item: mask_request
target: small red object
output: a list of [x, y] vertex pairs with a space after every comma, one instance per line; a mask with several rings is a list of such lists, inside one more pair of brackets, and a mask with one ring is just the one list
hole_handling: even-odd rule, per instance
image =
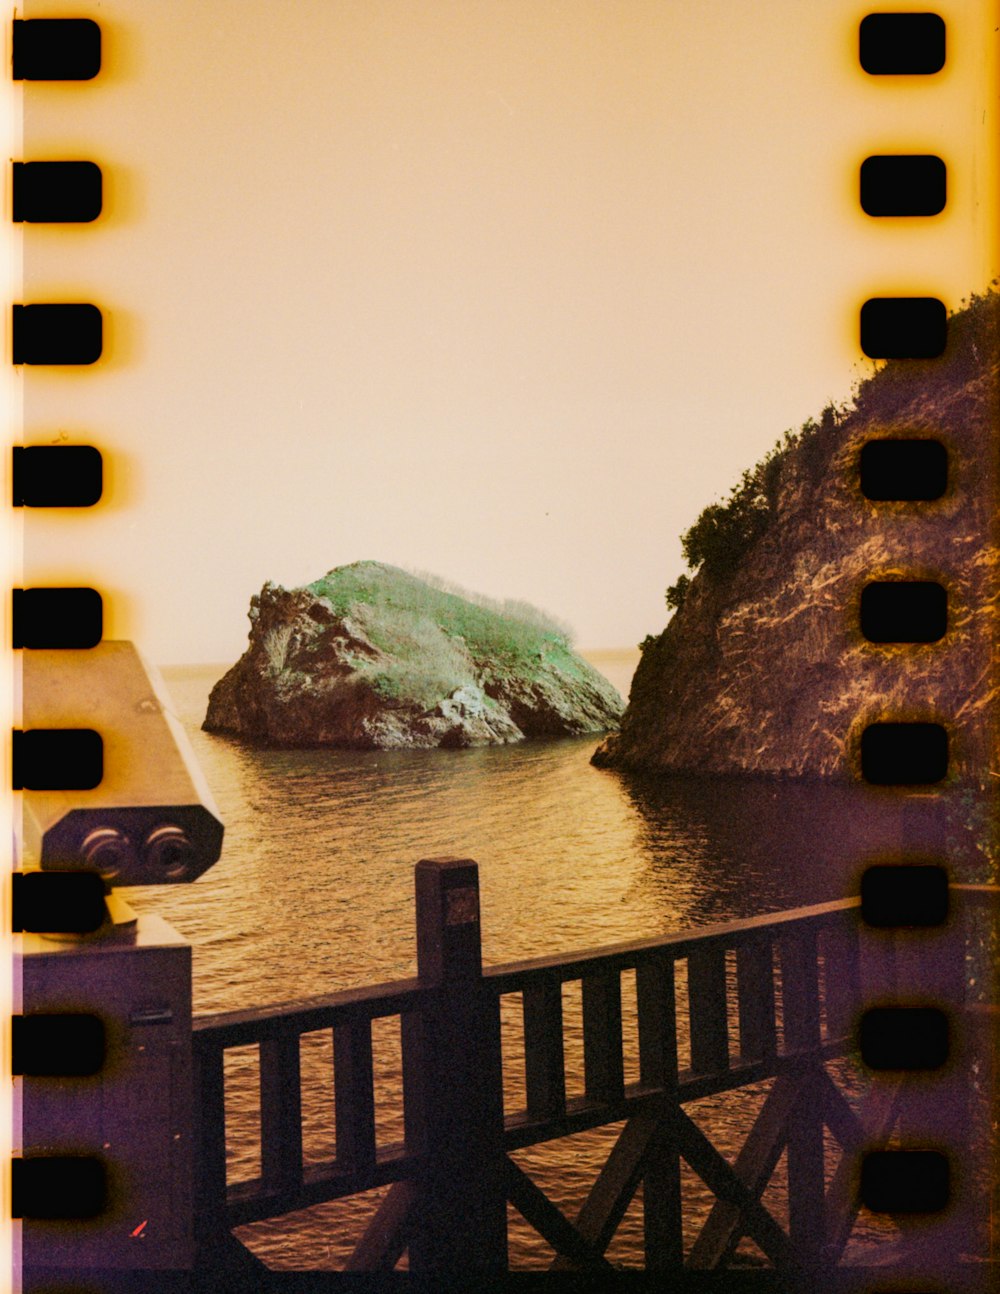
[[148, 1220], [144, 1220], [131, 1232], [131, 1236], [135, 1237], [139, 1236], [146, 1226]]

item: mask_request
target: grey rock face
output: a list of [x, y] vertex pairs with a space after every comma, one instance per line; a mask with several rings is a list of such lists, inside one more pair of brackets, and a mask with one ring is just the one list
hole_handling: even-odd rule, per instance
[[332, 746], [352, 748], [461, 747], [511, 743], [530, 737], [551, 737], [607, 731], [618, 723], [624, 704], [611, 684], [570, 648], [563, 633], [548, 626], [506, 616], [428, 584], [396, 568], [370, 561], [337, 568], [310, 586], [289, 590], [267, 583], [252, 600], [250, 643], [241, 660], [212, 688], [204, 729], [235, 734], [261, 744], [283, 746]]
[[[986, 297], [949, 322], [949, 350], [939, 361], [892, 361], [860, 388], [854, 409], [784, 453], [766, 526], [733, 567], [721, 573], [705, 564], [693, 578], [682, 605], [661, 635], [646, 644], [620, 730], [606, 739], [593, 758], [599, 766], [688, 774], [752, 773], [788, 777], [852, 778], [858, 776], [861, 731], [871, 722], [919, 720], [942, 723], [949, 730], [951, 774], [956, 779], [983, 782], [1000, 774], [996, 729], [1000, 674], [996, 612], [1000, 590], [1000, 555], [996, 515], [997, 297]], [[871, 438], [937, 437], [949, 450], [949, 486], [943, 497], [933, 502], [875, 502], [863, 496], [859, 478], [860, 447]], [[859, 621], [859, 598], [865, 583], [886, 580], [935, 580], [948, 589], [949, 621], [945, 638], [933, 643], [874, 643], [865, 639]]]

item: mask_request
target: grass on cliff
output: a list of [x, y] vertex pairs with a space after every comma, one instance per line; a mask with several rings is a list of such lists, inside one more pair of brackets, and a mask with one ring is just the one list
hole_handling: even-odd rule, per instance
[[[825, 407], [818, 423], [810, 418], [797, 430], [789, 428], [757, 466], [745, 471], [724, 501], [709, 504], [681, 538], [682, 551], [689, 571], [701, 569], [721, 579], [733, 572], [766, 529], [775, 507], [782, 468], [793, 453], [799, 456], [813, 480], [817, 480], [840, 441], [837, 431], [853, 423], [878, 421], [886, 426], [906, 415], [917, 398], [929, 405], [945, 394], [972, 383], [996, 369], [1000, 352], [1000, 292], [996, 291], [997, 280], [981, 295], [974, 295], [949, 317], [947, 348], [941, 357], [931, 360], [893, 360], [873, 363], [873, 372], [855, 386], [853, 404]], [[688, 593], [692, 578], [685, 573], [665, 591], [669, 609], [680, 609]], [[640, 647], [648, 646], [653, 639], [650, 635]]]
[[544, 659], [569, 675], [579, 673], [566, 631], [534, 608], [527, 608], [531, 615], [502, 615], [485, 599], [474, 601], [449, 590], [451, 586], [439, 587], [398, 568], [375, 562], [360, 562], [335, 569], [307, 586], [311, 592], [329, 601], [338, 617], [356, 617], [373, 643], [395, 657], [393, 669], [378, 671], [377, 688], [385, 696], [446, 695], [468, 680], [468, 657], [480, 667], [504, 669], [514, 667], [530, 673]]

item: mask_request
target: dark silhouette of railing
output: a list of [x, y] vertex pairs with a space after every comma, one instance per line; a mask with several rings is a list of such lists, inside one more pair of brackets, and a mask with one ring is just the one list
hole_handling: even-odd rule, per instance
[[[952, 917], [944, 928], [905, 932], [868, 928], [859, 919], [859, 899], [849, 899], [580, 952], [482, 968], [477, 867], [471, 861], [443, 859], [416, 864], [418, 977], [281, 1005], [195, 1018], [194, 1039], [200, 1121], [197, 1218], [203, 1263], [218, 1261], [234, 1227], [378, 1187], [391, 1187], [347, 1263], [348, 1270], [389, 1270], [406, 1251], [411, 1271], [441, 1274], [507, 1270], [507, 1201], [556, 1251], [555, 1267], [608, 1268], [605, 1251], [641, 1183], [646, 1269], [712, 1268], [727, 1264], [743, 1236], [751, 1237], [776, 1267], [812, 1267], [839, 1262], [860, 1206], [859, 1165], [862, 1152], [886, 1146], [893, 1131], [958, 1147], [969, 1144], [966, 1030], [953, 1028], [952, 1065], [930, 1088], [898, 1072], [874, 1073], [857, 1113], [828, 1072], [828, 1061], [854, 1051], [861, 1006], [901, 1000], [942, 1003], [959, 1012], [967, 994], [962, 910], [997, 896], [991, 887], [953, 887]], [[567, 1217], [511, 1157], [510, 1151], [620, 1121], [625, 1124], [575, 1220]], [[228, 1048], [259, 1046], [261, 1174], [252, 1181], [227, 1183], [224, 1057]], [[332, 1029], [336, 1155], [321, 1164], [303, 1164], [300, 1037]], [[687, 1101], [775, 1079], [737, 1158], [731, 1164], [683, 1109]], [[402, 1051], [402, 1140], [388, 1145], [377, 1142], [372, 1024], [385, 1017], [398, 1019]], [[500, 999], [520, 994], [523, 1025], [523, 1105], [506, 1111]], [[568, 1097], [562, 987], [576, 981], [582, 989], [583, 1094]], [[681, 1158], [709, 1187], [717, 1201], [685, 1258], [682, 1237]], [[634, 972], [638, 1076], [626, 1082], [621, 977]], [[782, 1153], [787, 1153], [788, 1229], [760, 1200]], [[961, 1227], [943, 1225], [933, 1244], [941, 1256], [964, 1244]], [[824, 1128], [845, 1151], [831, 1174], [824, 1152]]]

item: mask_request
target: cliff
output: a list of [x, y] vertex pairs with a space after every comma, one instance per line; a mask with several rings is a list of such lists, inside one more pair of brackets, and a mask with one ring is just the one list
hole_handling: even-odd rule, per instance
[[[659, 637], [646, 639], [621, 728], [598, 748], [593, 763], [612, 768], [698, 774], [741, 773], [836, 778], [856, 775], [860, 731], [878, 719], [927, 719], [948, 725], [955, 778], [982, 781], [995, 768], [996, 624], [998, 577], [995, 464], [998, 399], [998, 299], [992, 292], [951, 317], [947, 352], [934, 361], [890, 361], [859, 385], [852, 408], [826, 410], [818, 425], [811, 421], [744, 478], [725, 504], [711, 505], [684, 538], [686, 554], [698, 570], [667, 593], [678, 609]], [[866, 641], [860, 632], [858, 605], [862, 585], [873, 579], [936, 579], [948, 589], [949, 631], [937, 644], [879, 644]], [[872, 502], [861, 494], [859, 448], [872, 437], [937, 437], [950, 452], [947, 492], [936, 502]]]
[[374, 562], [360, 562], [334, 569], [310, 585], [290, 590], [268, 583], [251, 599], [249, 648], [212, 690], [203, 727], [275, 746], [332, 746], [352, 748], [461, 747], [515, 742], [527, 737], [550, 737], [606, 731], [618, 723], [624, 705], [608, 681], [571, 650], [564, 632], [524, 610], [508, 615], [432, 585], [397, 568]]

